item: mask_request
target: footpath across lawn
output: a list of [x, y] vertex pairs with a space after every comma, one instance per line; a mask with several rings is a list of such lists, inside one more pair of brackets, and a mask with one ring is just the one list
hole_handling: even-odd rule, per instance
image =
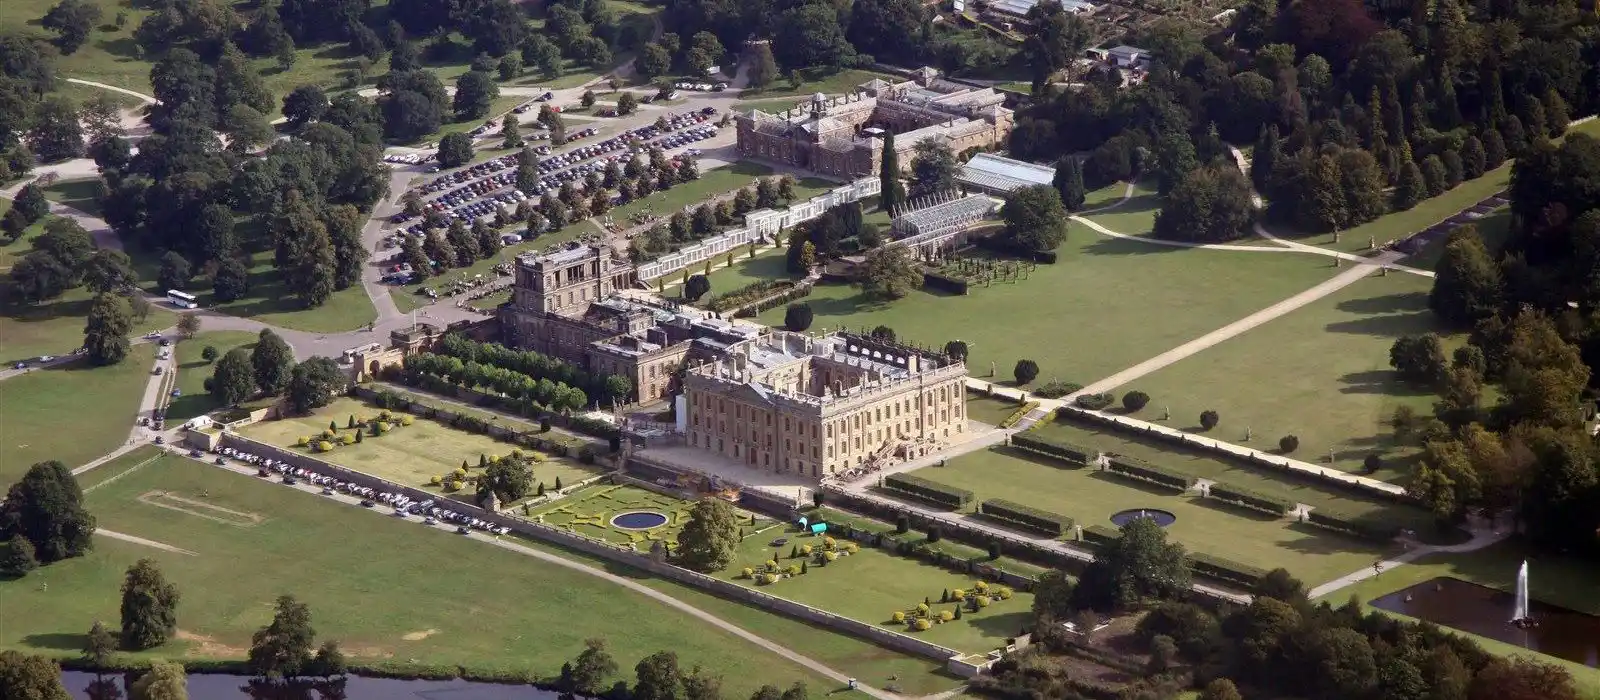
[[1402, 404], [1430, 416], [1436, 396], [1433, 389], [1400, 383], [1389, 365], [1389, 349], [1398, 338], [1442, 331], [1427, 305], [1430, 279], [1408, 274], [1369, 277], [1309, 305], [1153, 373], [1119, 389], [1118, 393], [1138, 388], [1152, 397], [1140, 418], [1160, 418], [1165, 407], [1173, 412], [1168, 427], [1197, 430], [1200, 411], [1217, 410], [1222, 422], [1206, 436], [1238, 444], [1249, 430], [1258, 449], [1276, 449], [1280, 437], [1292, 434], [1300, 439], [1293, 457], [1349, 472], [1360, 472], [1366, 456], [1377, 453], [1391, 464], [1374, 477], [1395, 482], [1405, 478], [1404, 459], [1416, 451], [1414, 446], [1397, 445], [1386, 422]]
[[[905, 298], [884, 304], [867, 300], [856, 286], [822, 283], [805, 300], [814, 310], [813, 331], [845, 327], [863, 330], [882, 324], [893, 328], [901, 340], [937, 347], [954, 338], [969, 342], [971, 376], [989, 378], [992, 365], [997, 380], [1010, 381], [1018, 359], [1033, 359], [1042, 370], [1037, 382], [1060, 380], [1088, 384], [1215, 330], [1324, 281], [1336, 271], [1319, 256], [1176, 249], [1137, 241], [1107, 238], [1074, 223], [1054, 265], [1039, 264], [1026, 279], [975, 288], [963, 297], [917, 290]], [[759, 321], [772, 327], [782, 323], [784, 308], [780, 306], [760, 314]]]
[[123, 445], [136, 422], [136, 415], [153, 367], [155, 346], [138, 344], [121, 364], [97, 368], [82, 360], [47, 369], [40, 369], [0, 382], [0, 483], [10, 484], [36, 462], [58, 460], [70, 467], [80, 466]]
[[803, 680], [819, 693], [835, 688], [831, 682], [682, 613], [600, 579], [454, 535], [178, 457], [168, 455], [89, 492], [86, 505], [102, 527], [194, 551], [190, 556], [100, 537], [88, 556], [44, 567], [22, 579], [0, 582], [0, 647], [65, 657], [78, 655], [83, 633], [94, 620], [117, 621], [117, 592], [126, 568], [140, 558], [153, 558], [181, 592], [178, 640], [132, 658], [244, 659], [253, 632], [270, 621], [272, 600], [288, 592], [309, 605], [319, 638], [336, 639], [354, 662], [395, 668], [444, 668], [551, 678], [594, 637], [604, 638], [623, 669], [661, 649], [675, 651], [685, 669], [700, 665], [722, 677], [729, 696], [745, 697], [765, 682], [784, 686]]

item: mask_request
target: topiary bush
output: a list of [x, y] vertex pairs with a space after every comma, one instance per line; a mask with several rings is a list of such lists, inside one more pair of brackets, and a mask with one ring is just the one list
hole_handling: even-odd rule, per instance
[[938, 613], [938, 618], [940, 622], [951, 622], [954, 618], [954, 614], [948, 610], [943, 610]]
[[931, 626], [930, 621], [924, 618], [919, 618], [912, 623], [912, 627], [917, 631], [927, 631]]
[[1035, 395], [1044, 398], [1059, 398], [1083, 389], [1082, 385], [1070, 382], [1066, 382], [1061, 380], [1052, 380], [1036, 388], [1032, 393]]
[[1122, 398], [1122, 406], [1129, 412], [1137, 412], [1143, 409], [1148, 403], [1150, 399], [1149, 395], [1142, 391], [1134, 390], [1126, 393]]
[[405, 415], [400, 417], [400, 424], [403, 426], [411, 426], [415, 420], [409, 415]]
[[753, 578], [754, 574], [754, 570], [750, 567], [744, 567], [741, 571], [741, 577], [747, 579]]
[[1296, 435], [1290, 434], [1282, 437], [1279, 441], [1279, 445], [1281, 453], [1286, 454], [1292, 453], [1297, 450], [1300, 444], [1299, 438]]
[[341, 436], [340, 440], [342, 444], [347, 446], [352, 445], [356, 442], [356, 436], [348, 433]]
[[1015, 381], [1019, 386], [1031, 383], [1038, 375], [1040, 370], [1036, 362], [1030, 359], [1022, 359], [1017, 361], [1014, 367], [1013, 373]]
[[309, 440], [303, 436], [298, 438], [296, 442], [296, 446], [304, 448], [309, 444]]
[[325, 440], [318, 442], [316, 447], [318, 452], [328, 452], [334, 450], [334, 445], [330, 442]]
[[939, 527], [935, 526], [930, 526], [927, 530], [927, 541], [931, 543], [938, 543], [942, 537], [942, 533]]
[[904, 623], [906, 619], [906, 614], [902, 611], [895, 611], [891, 616], [891, 620], [896, 623]]
[[1098, 394], [1088, 394], [1077, 396], [1074, 402], [1078, 407], [1090, 410], [1102, 410], [1111, 406], [1115, 402], [1115, 397], [1109, 393], [1100, 393]]
[[430, 485], [436, 486], [440, 486], [444, 480], [439, 476], [434, 476], [430, 478]]
[[769, 585], [777, 582], [779, 578], [776, 573], [766, 573], [761, 577], [762, 582]]
[[1369, 475], [1375, 473], [1381, 469], [1383, 465], [1383, 461], [1380, 455], [1374, 453], [1366, 456], [1363, 461], [1363, 469], [1364, 473]]
[[1217, 411], [1208, 409], [1204, 411], [1200, 414], [1200, 425], [1202, 429], [1208, 431], [1215, 428], [1220, 423], [1220, 417]]

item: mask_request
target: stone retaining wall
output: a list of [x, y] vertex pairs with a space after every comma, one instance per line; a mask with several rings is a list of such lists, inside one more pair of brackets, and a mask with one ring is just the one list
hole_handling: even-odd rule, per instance
[[[863, 638], [891, 649], [948, 663], [966, 655], [958, 651], [873, 625], [762, 592], [753, 588], [653, 560], [648, 555], [600, 540], [588, 538], [566, 530], [501, 513], [496, 513], [465, 503], [452, 501], [450, 507], [526, 536], [574, 549], [639, 569], [737, 601], [747, 603], [837, 631]], [[223, 434], [222, 444], [286, 463], [320, 474], [382, 491], [401, 493], [418, 500], [441, 499], [438, 494], [350, 470], [307, 455], [231, 433]]]

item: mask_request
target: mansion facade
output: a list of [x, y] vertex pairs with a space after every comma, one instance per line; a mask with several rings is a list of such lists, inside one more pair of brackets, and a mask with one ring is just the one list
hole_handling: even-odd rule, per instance
[[970, 148], [988, 148], [1004, 143], [1013, 127], [1014, 112], [1003, 106], [1006, 97], [990, 88], [978, 89], [938, 78], [935, 69], [923, 68], [915, 80], [891, 83], [877, 78], [856, 88], [851, 94], [831, 99], [818, 92], [808, 105], [772, 115], [757, 108], [736, 116], [737, 146], [741, 155], [777, 162], [848, 180], [877, 173], [882, 162], [885, 133], [893, 133], [901, 169], [909, 169], [913, 150], [921, 141], [933, 139], [943, 142], [958, 154]]

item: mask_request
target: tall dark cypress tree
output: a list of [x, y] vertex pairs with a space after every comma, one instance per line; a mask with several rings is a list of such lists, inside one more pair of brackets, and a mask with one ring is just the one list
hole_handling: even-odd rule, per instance
[[1276, 125], [1267, 125], [1261, 129], [1252, 153], [1250, 176], [1253, 184], [1258, 192], [1265, 192], [1277, 160], [1279, 145], [1279, 133]]
[[899, 179], [900, 170], [893, 133], [889, 132], [884, 135], [883, 154], [880, 167], [880, 181], [881, 185], [880, 208], [885, 211], [890, 211], [904, 203], [905, 199], [904, 191]]
[[1081, 163], [1079, 159], [1067, 155], [1058, 162], [1052, 184], [1060, 195], [1063, 204], [1068, 211], [1076, 211], [1082, 208], [1086, 198], [1086, 192], [1083, 180]]

